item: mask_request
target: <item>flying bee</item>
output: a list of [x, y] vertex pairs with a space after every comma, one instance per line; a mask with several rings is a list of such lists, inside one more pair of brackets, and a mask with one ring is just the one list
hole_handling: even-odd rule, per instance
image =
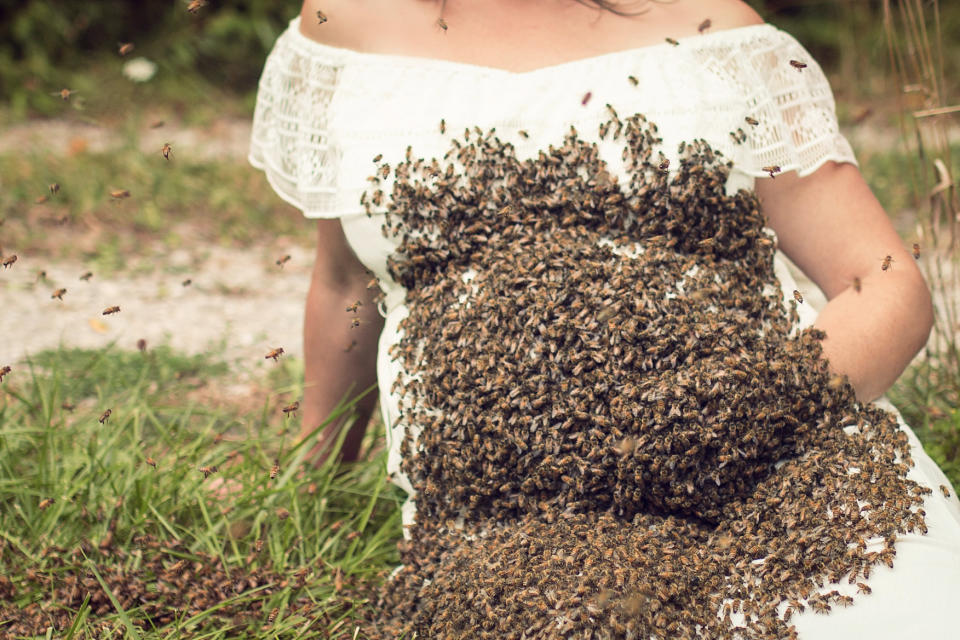
[[169, 157], [172, 151], [172, 146], [168, 143], [164, 143], [161, 149], [161, 153], [165, 159], [169, 160]]
[[120, 307], [118, 306], [111, 306], [109, 307], [105, 308], [101, 315], [110, 315], [115, 314], [120, 312]]
[[0, 369], [0, 382], [2, 382], [4, 376], [8, 375], [11, 371], [12, 370], [10, 366], [5, 365], [1, 368]]
[[664, 40], [670, 44], [674, 46], [679, 46], [680, 42], [675, 39], [670, 37], [668, 37]]
[[205, 479], [209, 477], [210, 475], [215, 473], [218, 471], [218, 467], [214, 465], [209, 466], [203, 466], [199, 468], [199, 472], [203, 473]]
[[920, 247], [918, 243], [913, 243], [912, 248], [913, 255], [916, 260], [919, 260], [920, 256]]
[[527, 131], [523, 130], [518, 130], [518, 134], [525, 139], [529, 139], [529, 135]]
[[582, 98], [581, 102], [582, 106], [586, 106], [587, 104], [590, 100], [592, 96], [592, 91], [587, 91]]
[[634, 86], [638, 86], [639, 82], [637, 78], [635, 76], [631, 75], [626, 79]]
[[159, 128], [164, 126], [165, 122], [162, 120], [157, 120], [150, 124], [150, 128], [153, 129]]
[[269, 476], [271, 480], [275, 480], [279, 473], [280, 468], [279, 465], [279, 460], [275, 459], [274, 463], [271, 469]]
[[265, 359], [272, 359], [276, 362], [279, 358], [284, 352], [284, 350], [281, 346], [277, 348], [273, 349], [265, 355]]
[[144, 462], [155, 469], [157, 468], [157, 466], [156, 462], [152, 457], [148, 456], [147, 456]]
[[772, 165], [768, 166], [762, 167], [762, 171], [767, 172], [771, 178], [775, 178], [775, 174], [780, 173], [782, 169], [777, 165]]
[[51, 298], [51, 299], [55, 299], [62, 300], [63, 295], [68, 291], [64, 288], [59, 288], [52, 293]]
[[254, 545], [254, 549], [256, 553], [260, 553], [261, 552], [263, 548], [264, 542], [262, 538], [258, 538], [255, 543]]
[[64, 401], [61, 405], [61, 409], [72, 412], [76, 407], [68, 401]]
[[793, 293], [793, 297], [797, 302], [798, 304], [802, 304], [804, 300], [802, 295], [798, 290], [794, 290]]
[[112, 413], [112, 409], [108, 409], [102, 413], [98, 420], [100, 424], [104, 424], [111, 415]]
[[[944, 497], [949, 498], [951, 494], [947, 486], [942, 484], [938, 486], [940, 487], [939, 488]], [[4, 367], [8, 370], [10, 369], [6, 367]]]
[[288, 262], [290, 261], [291, 257], [289, 254], [287, 254], [276, 260], [276, 264], [281, 268]]
[[139, 340], [138, 338], [136, 345], [139, 351], [143, 352], [146, 350], [147, 346], [147, 342], [145, 339], [141, 338]]
[[110, 195], [113, 199], [117, 200], [124, 199], [130, 197], [130, 193], [129, 190], [123, 189], [117, 190], [111, 190]]
[[887, 255], [882, 259], [881, 267], [882, 271], [886, 271], [891, 268], [891, 265], [894, 260], [891, 255]]
[[348, 312], [354, 312], [354, 313], [358, 312], [358, 306], [362, 306], [362, 302], [358, 300], [350, 306], [346, 307], [345, 311]]
[[56, 194], [58, 193], [60, 189], [60, 185], [58, 183], [54, 182], [49, 185], [49, 189], [52, 194]]
[[79, 277], [79, 280], [84, 281], [89, 281], [92, 277], [93, 276], [92, 272], [88, 271], [83, 274]]
[[57, 92], [50, 95], [59, 95], [63, 101], [67, 101], [73, 95], [77, 93], [76, 91], [64, 88]]
[[436, 22], [436, 25], [446, 33], [448, 26], [444, 19], [442, 18], [438, 18]]
[[749, 125], [753, 126], [757, 126], [759, 125], [759, 121], [749, 116], [745, 116], [745, 120]]
[[207, 0], [191, 0], [188, 4], [186, 8], [189, 13], [196, 15], [199, 11], [199, 10], [207, 5]]
[[188, 278], [184, 280], [183, 280], [181, 284], [183, 287], [187, 287], [191, 285], [192, 283], [192, 279]]
[[14, 254], [4, 259], [2, 264], [4, 268], [8, 268], [12, 266], [18, 259], [17, 255]]
[[285, 415], [289, 416], [295, 413], [299, 408], [299, 403], [300, 402], [296, 401], [288, 405], [283, 408], [282, 411]]
[[698, 31], [701, 35], [703, 33], [712, 26], [712, 22], [710, 18], [706, 19], [698, 25]]
[[326, 15], [321, 11], [317, 9], [316, 14], [318, 20], [318, 24], [324, 24], [328, 19]]
[[803, 69], [809, 66], [805, 63], [800, 61], [794, 60], [791, 59], [789, 62], [791, 66], [792, 66], [798, 70], [798, 71]]
[[38, 282], [42, 281], [46, 281], [47, 277], [47, 274], [45, 270], [41, 270], [37, 273], [37, 277], [36, 281]]
[[120, 56], [125, 56], [134, 50], [134, 44], [129, 42], [127, 43], [121, 43], [118, 48], [118, 52]]
[[53, 504], [54, 504], [55, 500], [51, 498], [46, 498], [41, 500], [37, 507], [41, 510], [45, 510]]

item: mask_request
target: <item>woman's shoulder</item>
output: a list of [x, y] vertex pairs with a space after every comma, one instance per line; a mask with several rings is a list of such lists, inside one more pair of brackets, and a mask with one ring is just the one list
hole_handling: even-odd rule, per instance
[[[709, 18], [711, 22], [710, 28], [716, 30], [723, 30], [765, 23], [763, 19], [752, 7], [742, 0], [716, 0], [710, 3], [709, 15], [704, 15], [703, 19]], [[704, 13], [702, 5], [694, 9], [692, 5], [687, 11], [695, 11], [700, 14]]]

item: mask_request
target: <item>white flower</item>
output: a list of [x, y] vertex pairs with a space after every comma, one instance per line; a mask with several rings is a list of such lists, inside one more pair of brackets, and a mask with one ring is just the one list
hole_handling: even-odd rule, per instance
[[137, 57], [130, 60], [123, 64], [122, 71], [123, 75], [135, 82], [145, 82], [151, 79], [155, 74], [157, 69], [157, 65], [144, 57]]

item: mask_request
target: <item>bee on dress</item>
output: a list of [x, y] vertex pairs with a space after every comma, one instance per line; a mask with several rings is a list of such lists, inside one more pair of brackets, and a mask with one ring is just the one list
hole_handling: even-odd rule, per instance
[[887, 255], [882, 259], [881, 267], [882, 271], [886, 271], [891, 268], [891, 265], [894, 260], [891, 255]]
[[37, 507], [42, 511], [46, 509], [55, 503], [55, 500], [52, 498], [46, 498], [41, 500]]
[[291, 255], [287, 254], [276, 260], [276, 264], [282, 269], [284, 265], [291, 260]]
[[582, 106], [586, 106], [590, 100], [592, 96], [592, 92], [588, 90], [583, 96], [581, 100], [581, 104]]
[[359, 308], [357, 307], [362, 306], [362, 302], [358, 300], [350, 306], [346, 307], [345, 311], [348, 312], [352, 312], [357, 313]]
[[318, 25], [320, 24], [324, 24], [328, 19], [326, 15], [320, 10], [316, 10], [316, 16], [318, 21]]
[[127, 198], [131, 196], [129, 190], [123, 189], [119, 189], [117, 190], [111, 190], [110, 193], [111, 198], [118, 200]]
[[190, 13], [196, 15], [201, 9], [207, 5], [207, 0], [191, 0], [188, 4], [186, 9]]
[[125, 56], [134, 50], [134, 44], [129, 42], [127, 43], [121, 43], [118, 48], [118, 52], [120, 56]]
[[84, 281], [88, 281], [92, 278], [93, 274], [93, 273], [89, 271], [82, 274], [79, 278], [79, 280]]
[[273, 349], [265, 355], [265, 359], [272, 359], [276, 362], [279, 358], [284, 352], [284, 350], [281, 346], [277, 348]]
[[167, 160], [169, 160], [169, 157], [172, 151], [172, 147], [169, 143], [165, 143], [162, 145], [161, 152], [162, 156]]
[[112, 414], [112, 409], [108, 408], [107, 410], [102, 413], [98, 420], [100, 424], [104, 424], [109, 418]]
[[0, 382], [2, 382], [4, 377], [9, 374], [12, 370], [10, 366], [6, 365], [1, 368], [0, 369]]
[[782, 169], [777, 165], [772, 165], [768, 166], [762, 167], [762, 171], [767, 172], [771, 178], [775, 178], [775, 174], [780, 173]]
[[789, 62], [791, 66], [795, 68], [799, 71], [809, 66], [805, 63], [800, 61], [794, 60], [791, 59]]
[[858, 593], [869, 595], [872, 591], [871, 587], [864, 583], [857, 582]]
[[210, 466], [203, 466], [198, 469], [203, 474], [205, 479], [218, 471], [218, 468], [215, 464]]
[[631, 75], [626, 79], [634, 86], [638, 86], [639, 82], [637, 78], [635, 76]]
[[381, 161], [382, 157], [382, 152], [381, 154], [377, 154], [373, 159], [373, 163], [378, 163]]
[[287, 416], [293, 415], [299, 408], [299, 403], [300, 402], [296, 401], [286, 406], [281, 411]]
[[120, 307], [118, 306], [110, 306], [103, 310], [102, 315], [110, 315], [115, 314], [120, 312]]
[[441, 119], [439, 126], [439, 130], [441, 134], [445, 134], [446, 130], [446, 126], [445, 121], [444, 119]]
[[712, 22], [709, 18], [702, 21], [698, 26], [698, 31], [701, 35], [703, 33], [712, 26]]
[[51, 299], [55, 299], [62, 300], [63, 296], [67, 292], [66, 288], [60, 288], [56, 290], [51, 294]]
[[[947, 486], [942, 484], [939, 487], [939, 488], [944, 497], [949, 498], [951, 495], [949, 490]], [[5, 367], [8, 371], [9, 371], [9, 367]]]
[[921, 254], [920, 251], [920, 247], [918, 243], [913, 243], [912, 248], [913, 257], [917, 260], [919, 260]]
[[279, 460], [275, 459], [274, 463], [271, 469], [269, 476], [271, 480], [275, 480], [279, 473], [280, 468], [279, 465]]
[[18, 260], [18, 256], [15, 254], [7, 257], [3, 260], [2, 264], [5, 269], [10, 267]]
[[759, 121], [749, 116], [745, 116], [745, 120], [749, 125], [753, 126], [757, 126], [759, 125]]
[[523, 130], [518, 130], [518, 134], [525, 139], [529, 139], [529, 135], [527, 131]]
[[802, 295], [798, 290], [794, 290], [793, 293], [793, 297], [796, 301], [798, 304], [802, 304], [804, 300]]

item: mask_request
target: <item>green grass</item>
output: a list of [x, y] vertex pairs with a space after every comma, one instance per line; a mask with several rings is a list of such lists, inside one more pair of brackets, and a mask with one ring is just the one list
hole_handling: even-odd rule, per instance
[[[137, 536], [150, 535], [162, 540], [178, 540], [192, 552], [220, 558], [224, 566], [241, 573], [260, 566], [284, 574], [305, 566], [328, 567], [302, 589], [290, 584], [261, 599], [247, 592], [235, 597], [247, 607], [265, 613], [306, 595], [319, 605], [316, 611], [343, 611], [343, 598], [335, 595], [333, 569], [337, 566], [348, 579], [369, 580], [398, 563], [401, 490], [385, 482], [385, 453], [378, 446], [383, 430], [367, 434], [367, 462], [342, 466], [330, 460], [316, 470], [305, 462], [306, 447], [294, 444], [299, 421], [282, 417], [273, 395], [299, 388], [299, 369], [295, 364], [272, 375], [271, 389], [265, 389], [263, 409], [250, 415], [208, 407], [191, 399], [191, 391], [203, 387], [206, 391], [230, 380], [224, 365], [212, 357], [187, 357], [164, 348], [132, 353], [110, 348], [100, 351], [64, 350], [39, 353], [28, 363], [15, 366], [0, 387], [0, 574], [12, 581], [18, 608], [49, 599], [50, 594], [31, 586], [27, 573], [55, 571], [43, 550], [52, 545], [72, 549], [85, 540], [95, 544], [109, 536], [137, 562]], [[136, 608], [124, 610], [116, 600], [105, 618], [92, 615], [88, 606], [70, 612], [75, 625], [71, 638], [98, 638], [104, 618], [139, 638], [231, 637], [230, 627], [208, 610], [154, 630]], [[311, 621], [291, 614], [268, 628], [254, 623], [244, 638], [292, 638]], [[230, 499], [220, 501], [210, 493], [210, 484], [218, 476], [241, 483], [242, 489]], [[90, 568], [101, 582], [108, 568], [80, 557], [75, 565]], [[251, 565], [245, 560], [258, 537], [265, 540], [262, 554]], [[197, 469], [216, 464], [220, 470], [207, 480]], [[271, 483], [268, 474], [276, 457], [282, 473]], [[354, 401], [341, 403], [333, 418], [348, 410]], [[97, 419], [107, 407], [113, 412], [103, 425]], [[290, 517], [282, 521], [275, 515], [280, 507], [289, 511]], [[41, 510], [41, 501], [53, 498], [54, 504]], [[156, 462], [156, 470], [145, 463], [148, 456]], [[64, 637], [68, 629], [57, 629], [55, 637]], [[0, 636], [6, 624], [0, 612]], [[74, 409], [62, 408], [67, 399]], [[216, 435], [229, 434], [217, 443]]]

